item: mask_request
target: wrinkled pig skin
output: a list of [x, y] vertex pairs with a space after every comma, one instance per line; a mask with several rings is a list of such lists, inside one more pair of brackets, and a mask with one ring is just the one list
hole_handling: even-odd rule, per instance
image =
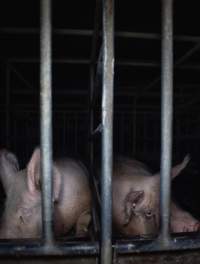
[[[123, 157], [120, 157], [114, 161], [113, 172], [113, 223], [117, 231], [122, 234], [127, 236], [146, 235], [152, 235], [158, 233], [159, 227], [159, 197], [160, 175], [159, 173], [152, 175], [152, 174], [146, 165], [136, 160]], [[197, 220], [193, 218], [190, 214], [182, 210], [171, 201], [171, 232], [197, 231], [199, 225]], [[187, 155], [182, 162], [171, 169], [172, 178], [175, 178], [186, 166], [190, 159]]]
[[[0, 151], [0, 175], [2, 183], [5, 189], [6, 195], [5, 211], [1, 220], [0, 233], [0, 238], [37, 238], [41, 236], [41, 207], [40, 164], [40, 149], [36, 148], [25, 170], [18, 170], [17, 159], [11, 152], [4, 150]], [[53, 192], [54, 216], [54, 224], [55, 236], [58, 237], [65, 235], [74, 226], [76, 233], [77, 236], [84, 236], [87, 232], [91, 217], [91, 194], [88, 179], [87, 171], [83, 164], [71, 159], [64, 158], [64, 159], [53, 162]]]

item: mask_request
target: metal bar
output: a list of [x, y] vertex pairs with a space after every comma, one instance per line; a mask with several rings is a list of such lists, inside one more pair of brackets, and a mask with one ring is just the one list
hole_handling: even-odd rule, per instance
[[[64, 256], [98, 256], [99, 252], [99, 246], [98, 242], [87, 242], [83, 241], [77, 242], [58, 242], [57, 246], [52, 246], [52, 248], [47, 248], [38, 243], [30, 241], [25, 242], [15, 241], [6, 241], [0, 240], [0, 257], [7, 256], [11, 257], [34, 256], [34, 257], [41, 256], [47, 257], [51, 256], [55, 256], [59, 257]], [[192, 234], [188, 235], [187, 233], [171, 238], [169, 242], [168, 246], [164, 246], [157, 240], [149, 239], [145, 238], [141, 239], [135, 239], [117, 240], [112, 246], [116, 251], [119, 255], [127, 254], [155, 252], [175, 251], [179, 250], [180, 251], [200, 249], [200, 238], [196, 234]]]
[[[76, 90], [72, 90], [73, 88], [72, 86], [71, 89], [68, 87], [69, 90], [56, 90], [55, 93], [55, 97], [56, 95], [69, 96], [86, 96], [88, 95], [86, 90], [82, 90], [78, 89]], [[35, 89], [31, 90], [19, 90], [13, 91], [13, 94], [16, 95], [38, 95], [38, 91]]]
[[[87, 96], [88, 94], [89, 93], [85, 90], [70, 90], [70, 88], [68, 87], [69, 90], [56, 90], [54, 93], [54, 97], [59, 96]], [[134, 85], [133, 87], [133, 91], [123, 91], [123, 87], [121, 91], [116, 91], [115, 95], [116, 97], [120, 96], [121, 97], [126, 96], [133, 97], [137, 96], [137, 92], [134, 91]], [[33, 90], [32, 91], [28, 90], [19, 90], [17, 91], [12, 91], [12, 94], [15, 95], [23, 95], [27, 96], [32, 95], [36, 96], [38, 93], [37, 91]], [[150, 91], [146, 93], [145, 96], [149, 98], [153, 98], [160, 97], [160, 93], [158, 92], [150, 92]], [[185, 97], [179, 94], [177, 94], [173, 97], [176, 98], [183, 98]], [[187, 98], [187, 94], [186, 93], [185, 98]]]
[[[155, 33], [141, 32], [118, 31], [117, 32], [116, 30], [115, 35], [116, 37], [125, 38], [143, 39], [156, 40], [160, 40], [161, 38], [160, 34]], [[89, 37], [94, 35], [93, 30], [81, 29], [65, 29], [57, 28], [53, 30], [53, 34], [61, 35], [82, 36]], [[39, 34], [39, 29], [37, 28], [26, 28], [2, 27], [4, 28], [0, 28], [0, 34]], [[198, 36], [184, 35], [175, 35], [174, 38], [175, 41], [186, 42], [200, 42], [200, 37]], [[102, 31], [98, 34], [102, 35]]]
[[[91, 63], [89, 59], [80, 59], [66, 58], [62, 59], [58, 58], [59, 59], [53, 59], [52, 63], [65, 64], [63, 63], [70, 64], [83, 64], [83, 65]], [[10, 57], [9, 62], [14, 63], [39, 63], [39, 58], [33, 57], [35, 58], [11, 58]]]
[[117, 241], [113, 246], [116, 250], [118, 254], [127, 254], [140, 253], [157, 252], [174, 251], [179, 250], [181, 251], [195, 249], [199, 249], [200, 247], [200, 239], [194, 233], [190, 235], [186, 234], [179, 235], [181, 234], [179, 234], [173, 238], [169, 239], [169, 243], [164, 245], [158, 240], [154, 239], [134, 239], [136, 240], [130, 239], [132, 240]]
[[112, 199], [112, 181], [113, 143], [112, 145], [113, 137], [113, 94], [114, 60], [114, 0], [104, 0], [103, 3], [103, 83], [102, 106], [102, 123], [103, 127], [102, 140], [102, 162], [101, 197], [102, 201], [101, 216], [101, 264], [108, 264], [112, 263]]
[[[160, 63], [155, 61], [144, 61], [124, 60], [117, 60], [114, 65], [121, 66], [137, 67], [154, 68], [160, 68]], [[185, 54], [179, 58], [181, 59], [175, 63], [175, 68], [183, 70], [200, 70], [200, 65], [198, 64], [188, 64], [180, 65], [180, 61], [184, 61], [198, 50], [200, 46], [199, 44], [197, 44]], [[88, 65], [92, 62], [88, 59], [80, 59], [68, 58], [56, 59], [57, 58], [53, 59], [53, 63], [60, 64], [73, 64]], [[12, 63], [39, 63], [39, 59], [35, 58], [31, 57], [33, 58], [9, 58], [9, 62]], [[145, 90], [141, 92], [138, 96], [142, 96], [145, 91], [148, 90], [155, 85], [160, 81], [160, 77], [157, 77], [157, 78], [144, 88]], [[101, 57], [100, 57], [97, 63], [98, 65], [98, 62], [101, 63]], [[27, 80], [23, 79], [24, 83], [26, 81], [27, 83]], [[19, 76], [19, 71], [18, 73], [16, 72]]]
[[49, 248], [53, 243], [53, 235], [52, 226], [53, 222], [52, 209], [52, 106], [51, 77], [52, 75], [51, 70], [51, 5], [51, 0], [41, 0], [41, 34], [40, 45], [41, 59], [40, 78], [40, 82], [41, 92], [40, 96], [41, 126], [41, 135], [42, 157], [42, 194], [43, 232], [43, 237], [45, 245]]
[[169, 243], [169, 237], [170, 205], [170, 200], [171, 194], [170, 190], [171, 186], [171, 173], [172, 139], [172, 126], [173, 104], [173, 0], [162, 0], [162, 57], [161, 88], [162, 86], [161, 95], [162, 102], [161, 105], [162, 110], [161, 113], [161, 177], [160, 204], [160, 213], [161, 211], [160, 220], [161, 227], [160, 236], [160, 242], [166, 247]]
[[29, 241], [25, 242], [25, 240], [23, 243], [19, 241], [16, 244], [16, 241], [11, 241], [7, 242], [1, 241], [0, 244], [0, 256], [7, 256], [11, 257], [22, 256], [35, 256], [33, 257], [40, 256], [61, 256], [93, 256], [98, 254], [99, 250], [99, 246], [97, 242], [87, 242], [83, 241], [79, 242], [66, 242], [64, 243], [58, 242], [56, 246], [47, 247], [40, 244], [42, 243], [38, 242], [35, 242], [35, 243], [29, 240]]
[[[88, 109], [59, 109], [54, 111], [56, 112], [54, 113], [59, 114], [66, 114], [72, 113], [72, 114], [76, 111], [77, 113], [86, 114], [88, 113]], [[21, 115], [22, 113], [29, 114], [33, 114], [37, 115], [38, 113], [37, 109], [21, 109], [17, 107], [13, 109], [15, 110], [16, 115], [19, 114]], [[148, 109], [146, 112], [146, 110], [138, 109], [137, 111], [137, 115], [146, 114], [146, 115], [151, 114], [157, 115], [159, 113], [158, 110], [159, 109], [152, 110]], [[120, 112], [127, 114], [132, 114], [133, 116], [133, 111], [128, 109], [116, 109], [115, 113], [122, 113]], [[4, 108], [0, 106], [0, 113], [6, 114], [5, 113], [5, 108]]]
[[197, 51], [198, 51], [200, 47], [200, 43], [197, 43], [195, 46], [190, 49], [182, 56], [175, 62], [175, 67], [176, 67], [178, 66], [190, 57]]
[[[174, 68], [186, 69], [187, 67], [187, 65], [182, 66], [178, 66], [182, 63], [198, 50], [200, 47], [200, 43], [197, 44], [189, 50], [175, 62]], [[157, 84], [158, 84], [161, 78], [160, 77], [159, 75], [158, 77], [157, 77], [145, 87], [142, 91], [137, 97], [138, 98], [139, 98], [145, 94], [145, 92], [153, 87]]]
[[[20, 111], [18, 110], [27, 111], [33, 111], [38, 113], [38, 107], [34, 105], [26, 104], [28, 105], [14, 104], [16, 105], [12, 105], [12, 110], [15, 111]], [[67, 106], [67, 108], [65, 104], [62, 105], [58, 107], [54, 106], [57, 108], [57, 111], [65, 111], [69, 110], [78, 111], [88, 111], [88, 108], [84, 106], [84, 105], [80, 107], [80, 105], [78, 104], [74, 106], [74, 105]], [[151, 105], [147, 107], [143, 106], [137, 106], [137, 112], [140, 111], [140, 112], [143, 111], [145, 112], [150, 111], [155, 111], [156, 114], [156, 111], [160, 111], [160, 107], [158, 106]], [[115, 109], [117, 110], [124, 111], [129, 111], [131, 114], [131, 106], [133, 105], [122, 104], [124, 105], [119, 104], [121, 105], [115, 105]], [[5, 112], [5, 106], [4, 108], [2, 107], [4, 110]], [[101, 109], [97, 109], [98, 112]], [[198, 110], [199, 112], [199, 109]]]
[[[66, 104], [57, 105], [56, 103], [55, 107], [60, 111], [61, 110], [76, 110], [87, 110], [88, 112], [88, 107], [84, 106], [86, 105], [75, 104], [77, 105], [71, 104], [66, 106]], [[38, 108], [36, 105], [30, 104], [22, 104], [24, 105], [18, 104], [13, 104], [12, 106], [12, 110], [17, 109], [37, 110], [38, 112]], [[155, 104], [154, 104], [147, 106], [143, 105], [137, 106], [137, 110], [149, 111], [150, 110], [155, 110], [159, 111], [160, 110], [160, 106], [155, 106]], [[131, 104], [116, 104], [115, 107], [116, 111], [117, 109], [122, 110], [122, 109], [131, 111]], [[4, 106], [4, 111], [5, 109], [5, 105], [1, 105]], [[97, 112], [99, 109], [98, 107]]]

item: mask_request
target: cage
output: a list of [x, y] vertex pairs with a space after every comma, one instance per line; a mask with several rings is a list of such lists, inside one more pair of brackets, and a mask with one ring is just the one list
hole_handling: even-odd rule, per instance
[[[122, 263], [190, 263], [198, 263], [200, 242], [198, 233], [186, 233], [169, 236], [169, 210], [167, 206], [170, 196], [170, 185], [169, 180], [170, 166], [178, 163], [188, 152], [192, 158], [190, 164], [172, 183], [172, 197], [178, 205], [199, 220], [200, 216], [199, 203], [199, 167], [198, 163], [199, 135], [199, 47], [200, 36], [197, 24], [198, 14], [197, 2], [188, 3], [173, 0], [125, 2], [115, 1], [48, 1], [31, 0], [11, 1], [1, 1], [0, 40], [1, 44], [0, 55], [1, 74], [0, 105], [1, 126], [0, 131], [0, 147], [9, 149], [15, 153], [22, 169], [26, 166], [35, 147], [39, 145], [44, 149], [41, 133], [44, 121], [41, 121], [40, 99], [45, 92], [40, 89], [49, 82], [52, 92], [52, 144], [53, 156], [71, 156], [84, 162], [90, 173], [90, 181], [94, 203], [92, 213], [92, 220], [89, 236], [83, 240], [71, 236], [51, 247], [46, 248], [39, 242], [0, 241], [0, 261], [39, 262], [76, 262], [97, 263], [101, 258], [101, 263], [117, 262]], [[161, 239], [149, 237], [126, 238], [112, 234], [111, 205], [109, 201], [111, 195], [110, 174], [112, 167], [108, 161], [118, 155], [126, 156], [143, 161], [155, 172], [162, 170], [163, 184], [161, 188], [161, 196], [166, 198], [162, 204], [161, 219], [164, 223], [161, 232]], [[41, 68], [45, 69], [45, 65], [50, 65], [50, 73], [45, 73], [42, 85]], [[103, 181], [98, 182], [97, 176], [100, 166], [103, 166]], [[5, 194], [1, 187], [2, 215], [4, 210]], [[42, 42], [44, 54], [51, 47], [48, 58], [42, 59]], [[42, 137], [51, 138], [48, 127]], [[45, 10], [51, 10], [51, 20], [46, 16]], [[46, 149], [47, 154], [51, 149], [51, 144]], [[112, 118], [112, 96], [114, 98]], [[48, 40], [42, 40], [46, 33]], [[111, 71], [114, 60], [114, 72]], [[165, 210], [168, 216], [164, 219]], [[49, 112], [44, 119], [49, 117]]]

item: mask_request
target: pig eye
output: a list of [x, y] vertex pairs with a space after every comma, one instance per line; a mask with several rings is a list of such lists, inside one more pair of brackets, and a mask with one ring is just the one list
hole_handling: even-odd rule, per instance
[[147, 210], [145, 214], [147, 218], [151, 218], [152, 216], [153, 215], [151, 210], [148, 210], [148, 212]]
[[136, 203], [133, 203], [132, 205], [132, 209], [135, 209], [136, 207]]

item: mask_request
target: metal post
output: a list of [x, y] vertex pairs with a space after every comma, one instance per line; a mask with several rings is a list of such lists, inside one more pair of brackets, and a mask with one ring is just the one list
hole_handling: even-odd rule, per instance
[[101, 264], [108, 264], [112, 262], [112, 243], [111, 239], [112, 233], [112, 171], [113, 149], [113, 86], [114, 64], [114, 0], [104, 0], [103, 3], [103, 84], [102, 107], [102, 123], [103, 127], [102, 140], [102, 162], [101, 197], [102, 201], [101, 216]]
[[41, 0], [41, 33], [40, 46], [41, 52], [40, 85], [41, 89], [40, 93], [41, 121], [41, 135], [42, 157], [42, 188], [43, 222], [43, 238], [46, 246], [52, 245], [53, 241], [52, 223], [53, 219], [52, 214], [52, 104], [51, 81], [51, 75], [52, 77], [51, 68], [51, 0]]
[[171, 184], [171, 167], [172, 145], [172, 128], [173, 106], [173, 0], [162, 0], [162, 71], [161, 75], [162, 93], [162, 97], [161, 136], [161, 196], [160, 204], [161, 218], [161, 231], [160, 236], [161, 242], [164, 246], [169, 244], [169, 240], [170, 236], [169, 231], [170, 209], [170, 198], [171, 194], [170, 190]]

